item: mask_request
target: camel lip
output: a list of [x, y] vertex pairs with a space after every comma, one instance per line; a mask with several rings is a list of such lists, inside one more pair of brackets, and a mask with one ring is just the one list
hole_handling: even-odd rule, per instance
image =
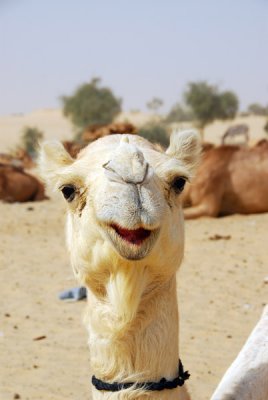
[[140, 226], [135, 229], [128, 229], [123, 227], [117, 223], [111, 222], [110, 223], [102, 225], [102, 229], [104, 230], [106, 236], [109, 240], [118, 254], [125, 259], [130, 260], [140, 260], [144, 258], [149, 254], [155, 243], [159, 235], [160, 231], [159, 227], [152, 229], [147, 229]]
[[111, 224], [110, 226], [113, 230], [120, 238], [129, 243], [133, 245], [139, 246], [143, 244], [147, 238], [149, 238], [152, 232], [152, 231], [141, 227], [136, 229], [131, 230], [126, 228], [124, 228], [116, 224]]

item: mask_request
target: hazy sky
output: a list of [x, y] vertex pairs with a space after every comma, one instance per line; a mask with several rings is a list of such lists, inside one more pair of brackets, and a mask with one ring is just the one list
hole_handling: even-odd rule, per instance
[[117, 96], [123, 98], [123, 106], [125, 110], [146, 108], [146, 102], [154, 96], [162, 98], [165, 103], [164, 111], [168, 109], [180, 99], [188, 81], [205, 80], [220, 85], [221, 90], [230, 89], [237, 93], [241, 101], [241, 109], [253, 102], [268, 104], [268, 0], [262, 0], [94, 0], [0, 0], [0, 114], [26, 112], [40, 108], [59, 107], [59, 96], [71, 94], [78, 85], [89, 80], [94, 76], [100, 76], [104, 84], [111, 87]]

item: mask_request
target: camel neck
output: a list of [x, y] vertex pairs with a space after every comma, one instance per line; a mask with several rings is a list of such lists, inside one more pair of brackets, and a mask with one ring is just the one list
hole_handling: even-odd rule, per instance
[[132, 284], [124, 286], [121, 281], [121, 295], [118, 299], [115, 282], [109, 283], [107, 287], [107, 299], [103, 301], [89, 294], [89, 324], [92, 371], [98, 378], [108, 381], [157, 381], [164, 377], [168, 380], [172, 380], [177, 376], [179, 355], [178, 344], [178, 311], [176, 289], [176, 279], [174, 275], [168, 282], [158, 285], [147, 284], [142, 288], [135, 285], [139, 283], [135, 279], [128, 281]]

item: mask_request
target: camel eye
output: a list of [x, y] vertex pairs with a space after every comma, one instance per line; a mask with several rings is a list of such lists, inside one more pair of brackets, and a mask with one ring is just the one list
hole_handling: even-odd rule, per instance
[[184, 188], [186, 182], [186, 178], [182, 177], [178, 177], [174, 178], [171, 184], [172, 189], [174, 190], [176, 194], [178, 194], [182, 192]]
[[61, 190], [65, 199], [69, 202], [70, 202], [74, 199], [76, 191], [76, 188], [72, 185], [66, 185], [62, 187]]

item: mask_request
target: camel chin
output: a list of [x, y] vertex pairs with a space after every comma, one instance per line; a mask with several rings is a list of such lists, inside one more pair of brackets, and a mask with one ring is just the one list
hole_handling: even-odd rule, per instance
[[126, 229], [114, 224], [110, 225], [106, 225], [103, 229], [108, 240], [109, 240], [113, 247], [120, 256], [128, 260], [140, 260], [146, 257], [151, 251], [154, 246], [159, 235], [160, 229], [149, 230], [147, 229], [141, 228], [130, 230], [131, 229]]

